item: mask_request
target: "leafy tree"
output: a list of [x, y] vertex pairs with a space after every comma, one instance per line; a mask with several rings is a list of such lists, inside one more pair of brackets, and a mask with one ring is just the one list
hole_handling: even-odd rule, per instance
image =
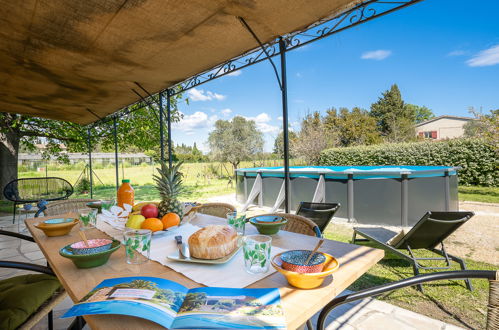
[[469, 122], [464, 125], [464, 135], [467, 137], [479, 137], [491, 142], [495, 146], [497, 151], [499, 151], [499, 109], [494, 110], [490, 110], [490, 114], [483, 114], [475, 109], [474, 107], [470, 107], [469, 110], [474, 116], [474, 120]]
[[158, 289], [157, 284], [151, 281], [143, 280], [133, 280], [130, 282], [121, 283], [117, 285], [116, 286], [116, 287], [125, 288], [144, 289], [151, 290], [156, 290]]
[[405, 105], [398, 87], [395, 83], [390, 89], [384, 92], [377, 102], [373, 103], [371, 106], [371, 115], [376, 119], [378, 128], [385, 140], [389, 142], [401, 142], [410, 141], [415, 139], [415, 128], [414, 130], [415, 114]]
[[257, 130], [255, 122], [236, 115], [231, 121], [227, 120], [220, 120], [216, 121], [214, 130], [209, 135], [208, 140], [213, 158], [218, 161], [231, 163], [235, 170], [241, 161], [250, 159], [254, 155], [263, 151], [263, 134]]
[[431, 119], [435, 117], [433, 111], [425, 106], [419, 106], [411, 104], [405, 104], [406, 109], [414, 114], [415, 122], [417, 124]]
[[311, 165], [317, 164], [321, 151], [328, 147], [328, 140], [331, 141], [331, 137], [327, 136], [320, 113], [316, 111], [312, 114], [307, 115], [302, 121], [300, 131], [297, 138], [292, 145], [293, 153], [298, 156], [303, 158]]
[[175, 146], [173, 151], [174, 155], [174, 160], [176, 161], [191, 162], [199, 162], [206, 161], [207, 157], [198, 149], [196, 144], [195, 141], [193, 146], [189, 146], [184, 144]]
[[337, 140], [337, 145], [342, 146], [369, 145], [382, 142], [381, 136], [377, 128], [375, 118], [370, 115], [368, 111], [355, 107], [350, 111], [346, 108], [340, 108], [339, 111], [333, 108], [327, 111], [327, 115], [324, 119], [324, 124], [328, 136], [335, 136]]
[[206, 303], [207, 298], [207, 294], [203, 292], [199, 292], [195, 293], [189, 293], [187, 294], [183, 303], [180, 311], [183, 312], [195, 310], [197, 308]]
[[[42, 152], [45, 158], [54, 157], [60, 161], [67, 161], [67, 155], [61, 152], [61, 144], [65, 145], [69, 152], [87, 152], [87, 127], [73, 123], [4, 112], [0, 112], [0, 164], [2, 164], [2, 171], [0, 171], [0, 190], [9, 182], [17, 178], [18, 162], [18, 155], [21, 144], [24, 150], [36, 151], [35, 143], [44, 143], [48, 147]], [[154, 150], [159, 156], [159, 121], [155, 112], [148, 107], [142, 107], [135, 105], [130, 108], [133, 112], [118, 119], [118, 143], [121, 151], [135, 149], [142, 150]], [[89, 126], [92, 137], [91, 142], [94, 147], [98, 147], [104, 151], [114, 150], [113, 123], [110, 121], [96, 126]], [[180, 120], [180, 115], [176, 108], [177, 100], [182, 96], [178, 94], [172, 101], [172, 121]]]
[[[274, 144], [273, 153], [278, 155], [279, 157], [283, 158], [284, 156], [284, 133], [285, 132], [281, 131], [276, 138]], [[295, 155], [291, 146], [295, 142], [297, 138], [297, 134], [293, 131], [289, 130], [288, 133], [289, 147], [290, 145], [289, 152], [289, 158], [291, 158], [295, 157]]]

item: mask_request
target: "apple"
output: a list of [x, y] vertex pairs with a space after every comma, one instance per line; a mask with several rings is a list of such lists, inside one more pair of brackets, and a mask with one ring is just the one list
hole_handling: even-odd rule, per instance
[[158, 208], [156, 205], [152, 204], [148, 204], [144, 206], [143, 206], [141, 210], [141, 215], [145, 217], [146, 218], [157, 218], [158, 216]]
[[125, 226], [129, 228], [138, 229], [142, 228], [141, 227], [142, 222], [145, 220], [145, 217], [141, 215], [136, 214], [134, 215], [129, 216], [128, 220]]

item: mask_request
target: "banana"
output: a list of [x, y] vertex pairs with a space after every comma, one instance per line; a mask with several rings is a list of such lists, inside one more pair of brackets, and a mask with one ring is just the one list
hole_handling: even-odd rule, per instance
[[135, 204], [132, 208], [132, 210], [133, 212], [138, 211], [140, 211], [142, 207], [148, 204], [153, 204], [157, 206], [159, 205], [159, 202], [142, 202]]

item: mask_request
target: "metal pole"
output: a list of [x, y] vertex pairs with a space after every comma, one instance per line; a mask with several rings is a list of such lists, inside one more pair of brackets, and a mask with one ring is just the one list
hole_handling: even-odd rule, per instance
[[444, 184], [445, 206], [445, 211], [450, 211], [450, 182], [449, 171], [447, 168], [444, 173]]
[[115, 170], [116, 188], [118, 191], [119, 187], [119, 167], [118, 152], [118, 148], [117, 129], [117, 120], [116, 115], [113, 119], [113, 128], [114, 128], [113, 132], [114, 136], [115, 152]]
[[409, 205], [408, 192], [409, 194], [408, 187], [408, 173], [402, 173], [401, 178], [401, 225], [405, 227], [409, 226], [408, 225], [408, 213]]
[[348, 222], [356, 222], [354, 216], [354, 186], [353, 173], [348, 173], [347, 190], [347, 212]]
[[163, 101], [163, 92], [159, 92], [159, 110], [160, 130], [160, 157], [162, 164], [164, 161], [164, 120]]
[[167, 125], [168, 133], [167, 131], [168, 149], [168, 158], [169, 166], [171, 169], [172, 165], [172, 148], [171, 127], [171, 104], [170, 99], [172, 94], [170, 89], [168, 89], [167, 92]]
[[289, 169], [289, 152], [288, 129], [288, 115], [287, 92], [286, 63], [286, 47], [285, 42], [281, 37], [279, 40], [280, 57], [281, 71], [281, 86], [282, 102], [283, 124], [283, 133], [284, 155], [284, 167], [285, 189], [285, 212], [289, 213], [290, 210], [289, 205], [289, 186], [290, 182]]
[[89, 168], [90, 188], [90, 198], [93, 198], [93, 183], [92, 159], [92, 155], [91, 136], [91, 132], [89, 127], [87, 130], [87, 142], [89, 158]]

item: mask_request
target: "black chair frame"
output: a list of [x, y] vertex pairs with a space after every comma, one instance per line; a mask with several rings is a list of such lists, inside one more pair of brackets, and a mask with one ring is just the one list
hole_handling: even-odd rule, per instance
[[453, 271], [439, 272], [421, 275], [386, 284], [371, 288], [359, 291], [354, 293], [341, 296], [334, 299], [325, 306], [320, 313], [317, 323], [317, 329], [321, 330], [325, 329], [325, 322], [328, 314], [335, 308], [341, 305], [358, 300], [377, 296], [381, 294], [405, 287], [414, 286], [419, 286], [423, 283], [440, 280], [465, 279], [469, 280], [470, 278], [481, 279], [487, 279], [490, 281], [498, 281], [498, 271], [488, 270], [465, 270], [463, 271]]
[[[73, 194], [74, 190], [72, 185], [66, 180], [62, 178], [56, 177], [39, 177], [37, 178], [22, 178], [13, 180], [8, 183], [3, 189], [3, 193], [5, 198], [13, 202], [13, 223], [15, 223], [15, 219], [17, 211], [17, 205], [29, 203], [36, 203], [40, 201], [40, 199], [45, 199], [41, 197], [38, 199], [22, 199], [16, 191], [16, 197], [13, 199], [11, 191], [9, 194], [9, 189], [13, 189], [10, 187], [17, 182], [31, 180], [45, 180], [56, 179], [65, 182], [70, 188], [64, 196], [51, 198], [45, 198], [46, 202], [47, 201], [51, 201], [60, 200], [66, 199]], [[44, 209], [39, 209], [35, 216], [38, 216]]]
[[[49, 275], [56, 276], [52, 270], [49, 266], [43, 266], [35, 264], [27, 263], [23, 262], [9, 261], [0, 260], [0, 268], [8, 268], [24, 270], [32, 271]], [[14, 237], [28, 241], [35, 242], [33, 238], [29, 236], [13, 232], [8, 231], [0, 230], [0, 235]], [[48, 318], [48, 329], [51, 330], [53, 329], [53, 311], [50, 311], [47, 316]]]
[[[338, 210], [342, 205], [339, 203], [326, 203], [304, 202], [300, 202], [296, 214], [299, 215], [304, 216], [315, 222], [319, 227], [320, 231], [323, 233], [325, 229]], [[303, 211], [321, 214], [325, 214], [329, 213], [331, 214], [329, 218], [323, 226], [317, 223], [313, 218], [308, 215], [299, 213]], [[323, 207], [327, 207], [323, 209], [312, 208], [314, 204]]]
[[[441, 256], [442, 257], [435, 257], [419, 258], [414, 255], [413, 250], [409, 244], [405, 239], [412, 232], [416, 231], [420, 222], [418, 222], [404, 237], [401, 241], [393, 246], [386, 244], [360, 230], [363, 228], [354, 228], [352, 243], [355, 244], [358, 242], [373, 242], [379, 244], [384, 249], [408, 261], [412, 264], [414, 275], [419, 275], [421, 270], [443, 270], [451, 268], [451, 261], [457, 262], [462, 270], [467, 270], [466, 264], [464, 260], [447, 252], [443, 240], [446, 236], [439, 242], [440, 249], [435, 247], [425, 249]], [[446, 266], [442, 267], [435, 267], [423, 266], [419, 261], [444, 261]], [[442, 220], [433, 219], [430, 217], [432, 212], [428, 212], [425, 216], [428, 221], [439, 222]], [[459, 224], [469, 220], [469, 218], [464, 218], [459, 220], [449, 221], [447, 222]], [[471, 291], [473, 291], [473, 287], [469, 279], [465, 279], [466, 287]], [[398, 248], [405, 248], [408, 252], [408, 254], [401, 252]], [[423, 293], [423, 287], [418, 283], [417, 288]], [[357, 238], [357, 234], [366, 238], [365, 239]]]
[[[48, 264], [44, 266], [29, 263], [12, 261], [6, 261], [0, 260], [0, 268], [9, 268], [25, 270], [37, 272], [49, 275], [56, 276]], [[18, 233], [2, 230], [0, 230], [0, 235], [8, 236], [17, 238], [32, 242], [36, 241], [30, 236]], [[68, 329], [74, 330], [81, 329], [85, 326], [86, 323], [83, 317], [77, 316], [72, 322]], [[47, 316], [48, 318], [48, 329], [53, 330], [53, 311], [50, 311]]]
[[[462, 270], [467, 270], [466, 264], [464, 260], [456, 256], [450, 254], [446, 252], [444, 243], [440, 242], [441, 249], [434, 248], [428, 250], [430, 251], [442, 256], [443, 257], [425, 258], [417, 258], [414, 254], [412, 250], [409, 245], [405, 246], [409, 254], [408, 255], [393, 247], [385, 244], [381, 244], [384, 249], [410, 262], [413, 268], [414, 275], [419, 275], [421, 270], [443, 270], [451, 268], [451, 260], [457, 262], [460, 266]], [[445, 261], [446, 267], [433, 267], [423, 266], [418, 262], [427, 260], [440, 261]], [[357, 232], [354, 230], [352, 241], [353, 245], [359, 242], [375, 242], [379, 243], [374, 238], [370, 237], [367, 239], [362, 239], [356, 238]], [[465, 283], [467, 288], [471, 291], [473, 291], [473, 287], [469, 279], [465, 279]], [[422, 285], [418, 284], [417, 287], [421, 292], [424, 292]], [[364, 232], [361, 236], [367, 236]]]

